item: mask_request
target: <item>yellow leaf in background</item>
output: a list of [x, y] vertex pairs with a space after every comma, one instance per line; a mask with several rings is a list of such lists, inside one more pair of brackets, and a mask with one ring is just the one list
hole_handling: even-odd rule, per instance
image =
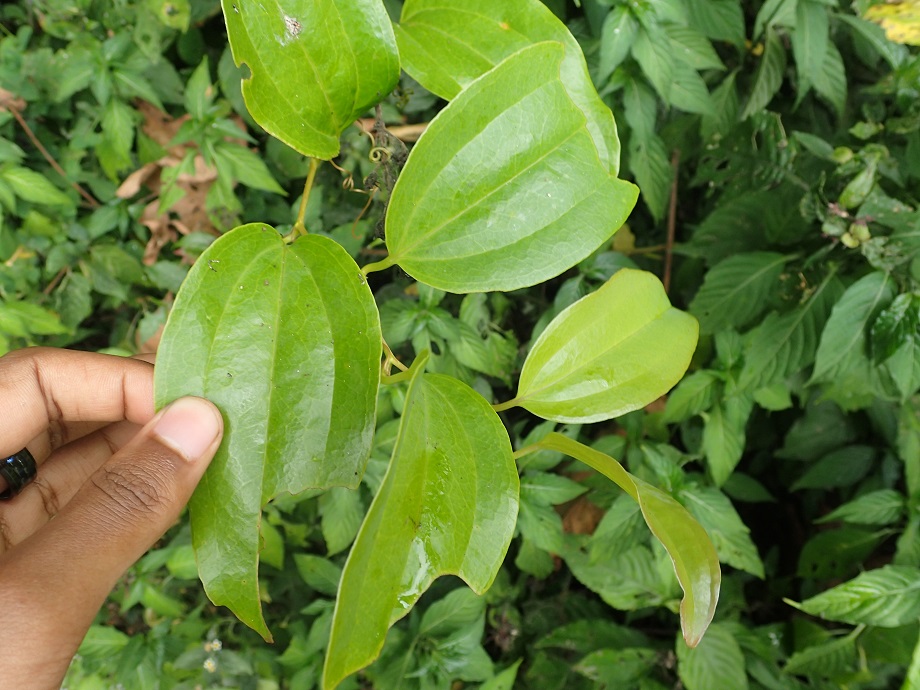
[[870, 7], [865, 13], [864, 17], [869, 20], [880, 24], [885, 31], [888, 39], [894, 42], [920, 46], [920, 0], [905, 0], [901, 2], [888, 2]]

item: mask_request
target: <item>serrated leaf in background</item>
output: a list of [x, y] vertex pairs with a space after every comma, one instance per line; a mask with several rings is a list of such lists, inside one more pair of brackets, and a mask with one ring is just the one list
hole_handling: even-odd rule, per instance
[[774, 252], [751, 252], [736, 255], [718, 263], [707, 273], [702, 285], [690, 305], [689, 312], [699, 319], [701, 333], [713, 333], [728, 328], [742, 329], [763, 313], [779, 291], [779, 278], [791, 257]]
[[913, 567], [888, 565], [881, 568], [865, 572], [853, 579], [806, 600], [797, 606], [800, 610], [823, 619], [856, 625], [863, 624], [884, 627], [895, 627], [915, 621], [920, 617], [920, 569]]
[[747, 690], [749, 686], [745, 669], [745, 661], [743, 653], [735, 637], [726, 625], [714, 622], [707, 634], [696, 648], [690, 649], [681, 638], [677, 640], [676, 647], [678, 666], [678, 674], [686, 690]]
[[744, 120], [765, 109], [782, 85], [783, 75], [786, 65], [786, 52], [776, 31], [769, 27], [764, 40], [765, 46], [755, 76], [755, 82], [740, 117]]
[[742, 521], [730, 500], [720, 491], [713, 487], [690, 486], [680, 491], [678, 497], [688, 510], [700, 523], [709, 535], [718, 551], [720, 561], [738, 569], [748, 572], [762, 579], [765, 577], [763, 563], [750, 536], [750, 530]]
[[791, 311], [784, 313], [772, 312], [755, 328], [747, 334], [748, 346], [745, 353], [745, 362], [739, 378], [739, 386], [743, 388], [758, 388], [779, 382], [813, 362], [820, 337], [832, 308], [843, 292], [843, 287], [834, 275], [828, 275], [812, 292], [805, 302]]
[[865, 276], [849, 286], [833, 308], [822, 332], [815, 359], [812, 381], [817, 381], [838, 376], [840, 367], [845, 365], [854, 353], [868, 356], [868, 334], [870, 326], [895, 297], [895, 284], [888, 274], [877, 271]]

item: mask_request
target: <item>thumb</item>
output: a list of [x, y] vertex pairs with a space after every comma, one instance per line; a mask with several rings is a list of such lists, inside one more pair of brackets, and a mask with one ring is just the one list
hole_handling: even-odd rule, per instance
[[152, 419], [136, 436], [91, 477], [57, 517], [7, 555], [11, 557], [2, 565], [3, 583], [11, 585], [18, 605], [32, 612], [31, 630], [20, 632], [30, 638], [38, 633], [57, 641], [57, 651], [69, 660], [105, 599], [123, 573], [174, 524], [220, 444], [223, 430], [222, 418], [216, 407], [205, 399], [188, 397], [174, 402]]

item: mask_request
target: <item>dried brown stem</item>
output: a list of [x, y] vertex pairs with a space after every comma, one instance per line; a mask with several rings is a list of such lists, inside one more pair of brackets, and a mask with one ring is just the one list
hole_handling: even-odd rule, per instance
[[680, 153], [679, 149], [675, 149], [672, 155], [671, 163], [673, 175], [670, 198], [667, 229], [667, 237], [665, 249], [665, 258], [663, 284], [666, 292], [669, 292], [672, 272], [673, 248], [675, 242], [676, 228], [676, 219], [678, 192], [678, 175], [680, 159]]
[[87, 202], [92, 208], [97, 208], [102, 205], [81, 186], [77, 183], [69, 179], [66, 173], [50, 153], [43, 145], [31, 129], [28, 124], [17, 109], [7, 104], [7, 108], [22, 128], [30, 140], [56, 172], [64, 178]]

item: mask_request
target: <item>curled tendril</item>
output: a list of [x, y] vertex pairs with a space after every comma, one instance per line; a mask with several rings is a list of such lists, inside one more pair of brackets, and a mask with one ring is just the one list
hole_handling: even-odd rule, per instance
[[371, 149], [369, 156], [371, 161], [376, 163], [388, 161], [392, 155], [392, 153], [388, 148], [380, 146], [376, 146]]

